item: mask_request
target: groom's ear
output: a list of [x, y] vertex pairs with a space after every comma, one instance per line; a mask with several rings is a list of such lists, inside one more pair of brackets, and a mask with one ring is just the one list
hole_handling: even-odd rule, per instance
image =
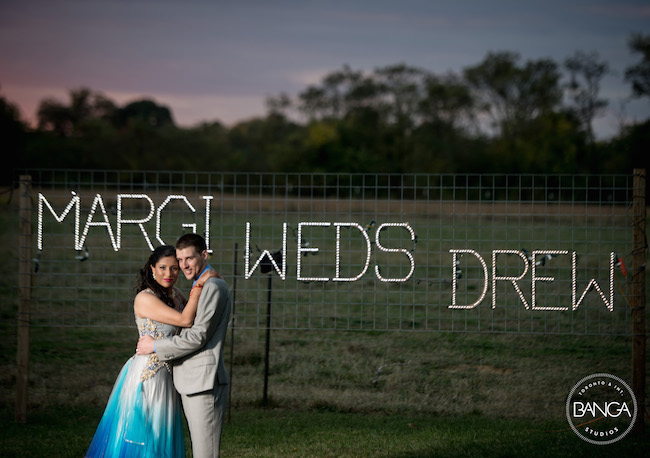
[[202, 257], [204, 261], [207, 261], [209, 257], [209, 254], [207, 250], [203, 250], [201, 253], [201, 257]]

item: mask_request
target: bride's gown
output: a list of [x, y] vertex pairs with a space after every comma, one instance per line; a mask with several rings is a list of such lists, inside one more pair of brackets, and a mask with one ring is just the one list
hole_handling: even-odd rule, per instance
[[[119, 373], [105, 410], [85, 457], [185, 457], [185, 447], [180, 398], [173, 384], [170, 364], [159, 362], [156, 354], [150, 355], [135, 355], [128, 360]], [[139, 335], [150, 335], [155, 339], [170, 337], [176, 334], [177, 327], [135, 316]]]

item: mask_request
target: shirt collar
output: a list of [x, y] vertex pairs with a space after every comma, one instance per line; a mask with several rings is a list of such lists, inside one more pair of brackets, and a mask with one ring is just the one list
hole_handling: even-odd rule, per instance
[[207, 270], [212, 269], [211, 265], [209, 263], [203, 270], [196, 278], [193, 282], [192, 285], [193, 288], [195, 284], [198, 280]]

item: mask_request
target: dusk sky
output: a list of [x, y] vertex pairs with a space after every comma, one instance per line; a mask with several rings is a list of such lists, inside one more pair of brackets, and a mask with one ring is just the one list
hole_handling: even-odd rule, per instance
[[594, 123], [599, 138], [616, 134], [621, 123], [650, 118], [649, 99], [630, 101], [631, 88], [623, 79], [624, 69], [642, 58], [631, 53], [626, 42], [633, 32], [650, 34], [650, 2], [635, 0], [523, 1], [347, 0], [313, 1], [309, 0], [225, 1], [193, 0], [0, 0], [0, 94], [20, 107], [23, 119], [34, 120], [39, 101], [50, 96], [67, 103], [69, 90], [84, 86], [104, 94], [120, 105], [147, 97], [170, 108], [178, 125], [189, 126], [204, 122], [220, 121], [229, 124], [266, 113], [265, 98], [285, 92], [293, 96], [347, 64], [353, 69], [368, 72], [380, 67], [402, 63], [437, 73], [461, 73], [464, 68], [479, 64], [489, 52], [510, 51], [519, 53], [524, 60], [550, 58], [560, 64], [576, 51], [595, 52], [610, 65], [612, 73], [602, 80], [601, 96], [609, 101], [607, 112]]

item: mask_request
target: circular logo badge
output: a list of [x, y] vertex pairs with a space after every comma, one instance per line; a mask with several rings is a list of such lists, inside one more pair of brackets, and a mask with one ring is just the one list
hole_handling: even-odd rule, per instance
[[580, 380], [572, 389], [567, 399], [566, 406], [566, 414], [569, 424], [575, 433], [582, 439], [592, 444], [605, 445], [619, 441], [629, 433], [634, 425], [637, 415], [637, 403], [635, 395], [629, 386], [619, 377], [604, 373], [596, 373], [588, 376]]

